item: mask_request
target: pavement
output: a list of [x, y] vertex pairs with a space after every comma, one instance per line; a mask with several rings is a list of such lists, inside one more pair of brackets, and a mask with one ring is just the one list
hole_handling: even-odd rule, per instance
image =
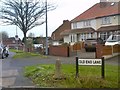
[[13, 88], [22, 87], [35, 87], [35, 85], [31, 82], [32, 81], [25, 77], [24, 76], [22, 72], [23, 72], [22, 69], [23, 71], [22, 67], [17, 67], [10, 63], [14, 62], [12, 58], [12, 56], [16, 53], [12, 53], [11, 51], [9, 58], [4, 59], [0, 60], [2, 63], [1, 67], [2, 65], [2, 72], [1, 70], [2, 73], [0, 77], [1, 83], [0, 82], [0, 87], [5, 88], [9, 88], [13, 87], [11, 88], [15, 87]]
[[[41, 59], [43, 58], [34, 57], [30, 58], [18, 59], [12, 59], [12, 56], [16, 53], [13, 53], [11, 52], [9, 57], [5, 59], [1, 60], [0, 61], [1, 62], [0, 65], [2, 69], [1, 70], [2, 73], [0, 73], [1, 74], [0, 77], [0, 87], [5, 88], [23, 88], [25, 87], [34, 88], [36, 87], [31, 80], [25, 77], [24, 78], [23, 69], [26, 65], [27, 66], [39, 64], [55, 64], [57, 59], [61, 60], [61, 63], [64, 64], [75, 64], [75, 56], [70, 57], [66, 57], [52, 56], [48, 56], [48, 58], [45, 58]], [[78, 56], [80, 58], [95, 58], [95, 53], [93, 52], [77, 52], [76, 56]], [[118, 65], [118, 59], [120, 56], [119, 54], [119, 56], [115, 56], [111, 58], [110, 56], [110, 58], [106, 58], [105, 63], [114, 65]]]

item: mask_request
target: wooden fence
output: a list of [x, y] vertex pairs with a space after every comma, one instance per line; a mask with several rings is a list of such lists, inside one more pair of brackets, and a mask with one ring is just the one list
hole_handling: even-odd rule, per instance
[[75, 44], [70, 46], [70, 47], [72, 51], [76, 51], [77, 49], [77, 51], [82, 49], [83, 47], [84, 49], [84, 42], [78, 42], [80, 43], [75, 43]]
[[97, 45], [96, 48], [96, 58], [100, 58], [105, 55], [112, 55], [114, 53], [120, 53], [120, 45], [109, 46], [101, 45]]

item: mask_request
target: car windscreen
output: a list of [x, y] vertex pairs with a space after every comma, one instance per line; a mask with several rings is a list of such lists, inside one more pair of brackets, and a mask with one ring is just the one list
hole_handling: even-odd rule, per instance
[[107, 40], [107, 42], [115, 42], [120, 41], [120, 35], [111, 35]]

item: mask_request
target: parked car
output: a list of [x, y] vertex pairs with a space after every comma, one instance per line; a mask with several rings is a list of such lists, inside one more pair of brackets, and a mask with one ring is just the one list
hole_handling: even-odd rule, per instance
[[118, 45], [116, 44], [120, 45], [120, 35], [116, 34], [112, 35], [111, 34], [107, 40], [106, 39], [105, 45], [108, 46]]
[[3, 59], [9, 56], [9, 50], [7, 46], [4, 46], [0, 45], [0, 60], [2, 58]]
[[104, 44], [104, 41], [100, 38], [88, 38], [90, 39], [86, 39], [84, 43], [84, 47], [87, 53], [87, 51], [96, 51], [96, 45], [99, 44]]

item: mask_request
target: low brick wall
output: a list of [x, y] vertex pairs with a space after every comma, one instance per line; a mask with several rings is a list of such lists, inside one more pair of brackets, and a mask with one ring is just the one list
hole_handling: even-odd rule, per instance
[[60, 45], [61, 46], [50, 46], [49, 49], [49, 55], [59, 56], [68, 57], [69, 57], [69, 47], [68, 46], [64, 46]]
[[101, 58], [102, 56], [102, 47], [104, 46], [100, 45], [96, 45], [96, 58]]

